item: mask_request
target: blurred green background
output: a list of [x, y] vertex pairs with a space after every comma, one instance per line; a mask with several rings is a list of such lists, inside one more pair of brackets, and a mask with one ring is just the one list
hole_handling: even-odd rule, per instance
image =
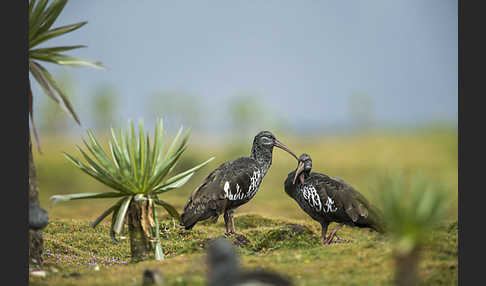
[[[327, 136], [300, 136], [274, 131], [278, 139], [288, 146], [298, 155], [305, 152], [313, 157], [313, 171], [321, 172], [332, 176], [339, 176], [354, 186], [373, 202], [377, 199], [374, 189], [377, 179], [391, 171], [400, 170], [407, 175], [419, 173], [431, 182], [445, 185], [450, 197], [450, 219], [457, 218], [458, 176], [457, 131], [451, 128], [433, 126], [426, 128], [399, 131], [385, 130]], [[80, 171], [64, 158], [62, 151], [80, 157], [75, 145], [83, 146], [81, 137], [69, 139], [61, 134], [42, 134], [42, 144], [43, 154], [34, 153], [37, 169], [41, 205], [47, 209], [51, 218], [83, 218], [94, 219], [109, 205], [109, 200], [81, 200], [61, 203], [50, 209], [48, 199], [53, 194], [109, 191], [106, 187]], [[211, 171], [225, 161], [249, 154], [253, 137], [241, 135], [216, 139], [194, 134], [190, 137], [188, 149], [175, 169], [173, 174], [203, 161], [212, 155], [217, 158], [195, 174], [183, 188], [161, 195], [181, 211], [191, 193]], [[238, 209], [238, 213], [255, 213], [275, 217], [311, 220], [284, 192], [283, 184], [287, 174], [296, 168], [296, 160], [276, 147], [273, 157], [273, 163], [258, 192], [252, 201]], [[108, 134], [96, 133], [102, 141], [107, 142]], [[167, 137], [172, 138], [175, 134], [168, 133]]]
[[[420, 173], [432, 182], [445, 184], [450, 195], [452, 217], [457, 217], [457, 1], [379, 1], [314, 1], [275, 3], [215, 1], [215, 9], [203, 3], [154, 1], [143, 2], [85, 1], [69, 1], [55, 26], [86, 20], [88, 24], [82, 29], [50, 41], [51, 45], [86, 44], [89, 48], [73, 51], [72, 55], [100, 61], [108, 67], [106, 71], [46, 65], [70, 99], [83, 125], [79, 126], [33, 83], [34, 113], [44, 154], [34, 153], [38, 176], [41, 206], [48, 207], [48, 197], [54, 194], [106, 191], [105, 187], [75, 168], [63, 157], [61, 152], [79, 155], [74, 145], [82, 145], [81, 138], [89, 128], [99, 137], [107, 138], [110, 126], [126, 125], [128, 119], [144, 119], [146, 130], [153, 130], [156, 118], [163, 118], [168, 137], [173, 137], [181, 125], [192, 130], [189, 147], [178, 166], [182, 170], [215, 155], [215, 160], [201, 170], [181, 189], [163, 195], [180, 210], [191, 193], [208, 173], [224, 161], [249, 154], [253, 137], [259, 131], [270, 130], [299, 156], [303, 151], [312, 155], [314, 170], [343, 178], [374, 201], [373, 187], [377, 178], [392, 170], [403, 170], [405, 174]], [[297, 164], [288, 154], [276, 149], [272, 166], [255, 198], [237, 211], [295, 218], [308, 218], [283, 191], [283, 181]], [[51, 217], [96, 217], [108, 203], [102, 200], [64, 202], [49, 210]]]
[[[447, 194], [449, 208], [443, 225], [427, 234], [434, 243], [425, 247], [420, 269], [428, 284], [457, 284], [458, 150], [457, 91], [457, 0], [407, 1], [318, 1], [289, 2], [214, 1], [214, 6], [192, 1], [70, 1], [54, 26], [59, 26], [85, 20], [89, 22], [83, 29], [49, 41], [51, 45], [86, 44], [90, 48], [73, 51], [72, 55], [100, 61], [109, 69], [105, 71], [46, 65], [72, 103], [82, 122], [81, 127], [44, 94], [36, 83], [32, 85], [34, 112], [43, 153], [33, 148], [41, 206], [48, 210], [51, 224], [44, 231], [46, 248], [56, 254], [48, 259], [49, 263], [82, 272], [87, 286], [100, 277], [103, 286], [111, 279], [114, 286], [131, 281], [141, 274], [141, 266], [110, 268], [93, 275], [91, 270], [62, 262], [58, 265], [57, 255], [88, 254], [83, 250], [98, 252], [105, 260], [120, 256], [129, 257], [128, 248], [112, 244], [108, 237], [107, 220], [96, 229], [88, 229], [88, 222], [98, 217], [115, 200], [103, 199], [62, 202], [51, 209], [49, 199], [51, 195], [109, 191], [107, 187], [83, 173], [63, 157], [62, 151], [80, 158], [76, 145], [83, 147], [82, 139], [90, 128], [106, 149], [110, 126], [126, 125], [128, 120], [144, 119], [146, 131], [153, 131], [156, 118], [163, 118], [167, 140], [171, 140], [181, 125], [192, 130], [187, 149], [173, 172], [185, 170], [214, 156], [214, 160], [198, 172], [181, 188], [162, 194], [161, 198], [175, 206], [180, 213], [190, 195], [211, 171], [227, 160], [249, 155], [253, 138], [259, 131], [268, 130], [298, 155], [305, 152], [313, 157], [313, 171], [343, 178], [375, 204], [379, 205], [378, 182], [391, 172], [400, 171], [406, 176], [420, 175]], [[273, 164], [254, 199], [237, 209], [237, 214], [249, 213], [311, 224], [314, 234], [301, 240], [316, 240], [310, 247], [279, 235], [267, 245], [283, 242], [287, 246], [257, 253], [244, 251], [242, 258], [246, 265], [277, 269], [292, 276], [302, 285], [321, 285], [325, 283], [359, 285], [391, 280], [392, 245], [371, 233], [355, 229], [345, 229], [343, 237], [353, 238], [353, 243], [324, 248], [317, 244], [320, 227], [284, 191], [284, 181], [297, 164], [296, 160], [280, 149], [274, 149]], [[169, 282], [187, 286], [183, 279], [196, 279], [202, 284], [204, 273], [197, 255], [202, 255], [201, 240], [222, 233], [221, 221], [219, 225], [198, 227], [182, 238], [177, 227], [164, 246], [173, 256], [163, 267]], [[256, 241], [282, 230], [280, 225], [267, 229], [266, 219], [258, 218], [257, 228], [245, 232]], [[39, 277], [40, 285], [71, 284], [63, 275], [49, 275], [49, 281]], [[174, 250], [178, 248], [193, 252], [194, 262]]]

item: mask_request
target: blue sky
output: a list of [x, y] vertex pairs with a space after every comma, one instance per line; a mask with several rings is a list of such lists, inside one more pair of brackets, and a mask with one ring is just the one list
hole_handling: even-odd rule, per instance
[[[457, 0], [343, 1], [181, 1], [129, 0], [79, 1], [71, 0], [54, 26], [58, 26], [87, 20], [88, 24], [75, 32], [51, 41], [48, 45], [87, 44], [88, 48], [72, 51], [72, 55], [102, 62], [109, 70], [47, 66], [53, 73], [68, 72], [76, 81], [75, 102], [84, 127], [91, 127], [89, 108], [89, 101], [96, 86], [106, 82], [117, 87], [121, 97], [117, 118], [143, 118], [149, 121], [155, 116], [146, 110], [148, 96], [158, 92], [179, 92], [193, 94], [199, 98], [204, 131], [213, 132], [227, 130], [225, 123], [230, 115], [227, 103], [230, 98], [242, 93], [257, 95], [267, 111], [296, 129], [310, 129], [329, 128], [350, 124], [349, 99], [353, 93], [365, 94], [372, 99], [375, 120], [378, 124], [411, 126], [438, 121], [457, 122], [458, 33]], [[48, 98], [43, 96], [36, 98], [37, 103]]]

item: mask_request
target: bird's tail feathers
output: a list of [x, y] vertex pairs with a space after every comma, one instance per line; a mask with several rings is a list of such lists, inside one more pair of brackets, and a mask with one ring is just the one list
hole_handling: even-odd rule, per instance
[[195, 224], [199, 221], [199, 216], [197, 215], [193, 212], [189, 211], [185, 211], [185, 212], [181, 214], [181, 219], [182, 223], [186, 230], [188, 230], [192, 229]]
[[369, 213], [369, 218], [371, 223], [371, 227], [375, 230], [380, 233], [385, 233], [387, 228], [386, 229], [386, 224], [383, 216], [380, 210], [375, 207], [371, 207]]

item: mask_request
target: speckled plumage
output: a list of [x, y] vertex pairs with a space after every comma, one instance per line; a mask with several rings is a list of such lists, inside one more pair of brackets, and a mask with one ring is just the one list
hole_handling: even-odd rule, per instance
[[234, 209], [246, 203], [254, 197], [258, 190], [263, 178], [268, 171], [272, 163], [272, 154], [274, 146], [284, 149], [296, 157], [286, 146], [281, 143], [268, 131], [262, 131], [256, 135], [254, 139], [251, 153], [249, 157], [242, 157], [226, 162], [222, 164], [208, 175], [203, 182], [191, 195], [184, 208], [184, 212], [181, 216], [183, 224], [186, 229], [190, 229], [199, 221], [205, 220], [209, 218], [217, 219], [219, 215], [224, 214], [226, 229], [226, 233], [230, 232], [228, 229], [228, 223], [231, 223], [231, 232], [234, 233], [234, 225], [232, 215]]
[[370, 228], [380, 232], [384, 231], [383, 223], [378, 210], [360, 193], [350, 185], [343, 180], [337, 177], [333, 178], [321, 173], [311, 172], [312, 165], [312, 161], [309, 155], [304, 154], [299, 157], [299, 168], [289, 173], [285, 183], [285, 192], [297, 202], [303, 211], [321, 224], [322, 228], [322, 238], [325, 243], [331, 243], [332, 237], [326, 242], [326, 236], [328, 225], [332, 222], [334, 222], [355, 227], [361, 227]]

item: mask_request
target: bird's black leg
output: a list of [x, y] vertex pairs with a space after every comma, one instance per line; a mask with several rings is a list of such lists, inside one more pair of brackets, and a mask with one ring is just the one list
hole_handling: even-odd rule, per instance
[[225, 228], [226, 230], [225, 235], [229, 235], [230, 234], [229, 227], [230, 220], [229, 213], [226, 211], [225, 210], [223, 218], [224, 216]]
[[234, 219], [233, 214], [234, 216], [234, 210], [230, 210], [229, 213], [231, 226], [231, 230], [230, 233], [232, 234], [236, 234], [234, 224]]
[[326, 222], [321, 222], [322, 231], [321, 240], [324, 245], [326, 242], [326, 234], [328, 229], [328, 225], [330, 225]]
[[337, 236], [336, 234], [338, 230], [344, 226], [344, 224], [341, 224], [337, 226], [329, 236], [326, 240], [325, 243], [325, 245], [327, 245], [331, 244], [334, 237]]

